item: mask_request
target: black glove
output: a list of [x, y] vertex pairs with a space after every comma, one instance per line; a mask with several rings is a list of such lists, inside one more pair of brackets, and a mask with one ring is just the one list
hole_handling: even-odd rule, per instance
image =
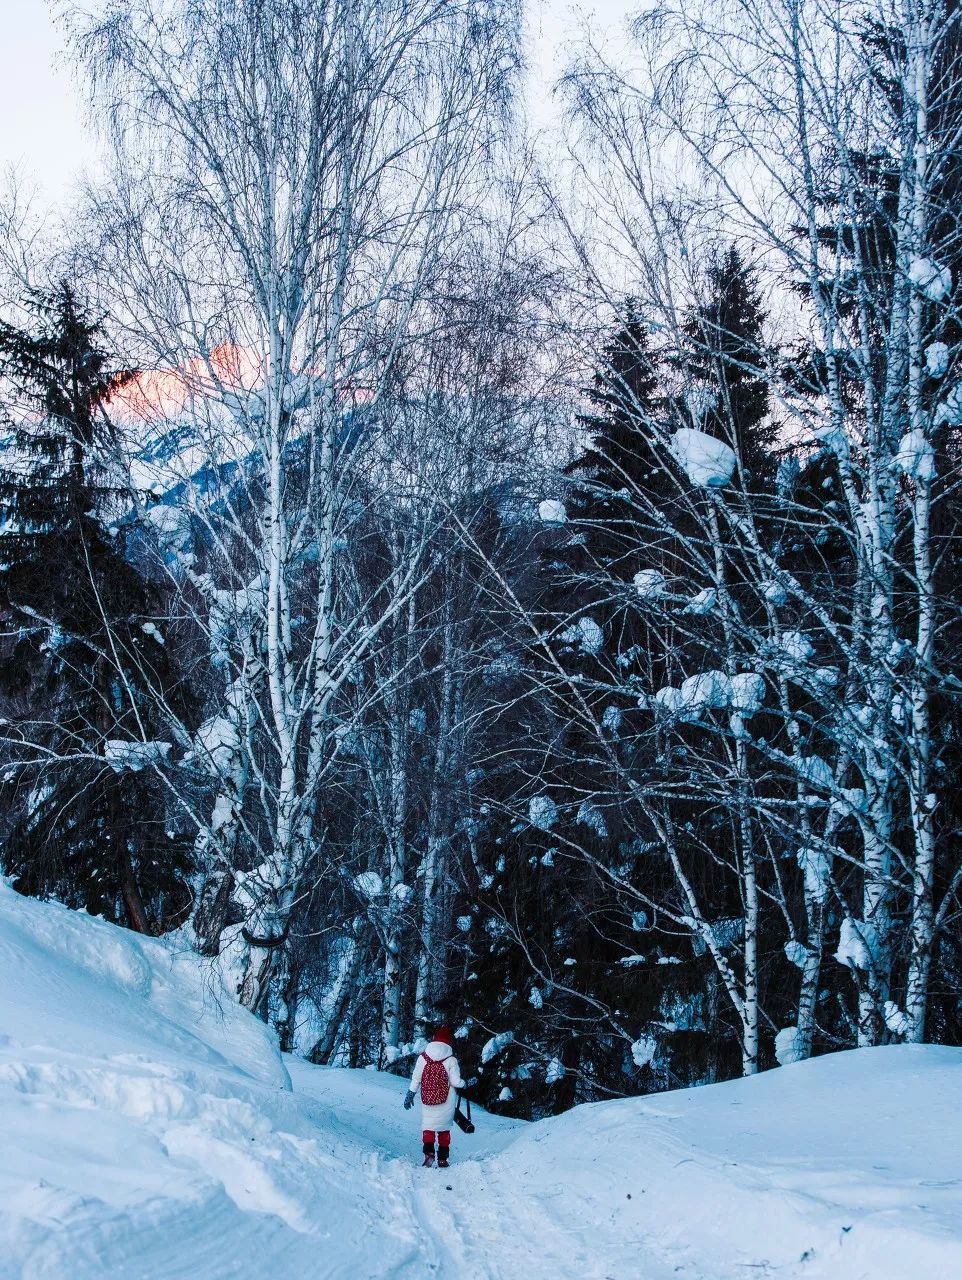
[[415, 1098], [415, 1094], [411, 1089], [406, 1093], [403, 1105], [405, 1110], [409, 1110], [413, 1106]]

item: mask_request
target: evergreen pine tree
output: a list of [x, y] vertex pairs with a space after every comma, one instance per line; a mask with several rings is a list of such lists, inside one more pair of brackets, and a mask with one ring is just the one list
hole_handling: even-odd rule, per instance
[[[636, 876], [647, 892], [663, 873], [654, 854], [642, 861], [629, 852], [636, 839], [638, 814], [626, 812], [622, 791], [625, 770], [643, 780], [655, 767], [645, 710], [625, 706], [624, 688], [640, 676], [643, 687], [657, 686], [669, 664], [669, 647], [658, 620], [640, 604], [634, 575], [654, 567], [669, 580], [682, 572], [686, 560], [684, 500], [666, 443], [672, 408], [663, 383], [664, 369], [636, 303], [629, 302], [586, 393], [588, 411], [579, 419], [587, 435], [586, 449], [567, 467], [566, 524], [544, 535], [542, 632], [550, 635], [564, 674], [549, 725], [550, 743], [538, 770], [539, 792], [557, 805], [557, 817], [546, 829], [533, 820], [510, 844], [515, 902], [526, 903], [526, 948], [557, 981], [545, 986], [537, 975], [524, 982], [525, 956], [506, 975], [523, 1038], [551, 1059], [543, 1091], [526, 1084], [524, 1092], [549, 1112], [629, 1087], [662, 1088], [666, 1079], [694, 1079], [705, 1073], [696, 1061], [702, 1049], [689, 1043], [669, 1051], [667, 1075], [637, 1071], [621, 1028], [657, 1023], [663, 1004], [684, 1003], [692, 970], [677, 964], [625, 968], [623, 960], [642, 951], [653, 959], [678, 950], [679, 937], [638, 928], [642, 915], [630, 887]], [[553, 667], [548, 663], [537, 678], [538, 687], [554, 687]]]
[[658, 360], [651, 350], [648, 330], [633, 299], [628, 301], [623, 321], [604, 351], [601, 365], [585, 393], [590, 410], [578, 420], [588, 436], [588, 447], [565, 469], [572, 482], [568, 509], [585, 549], [573, 568], [595, 567], [606, 575], [629, 581], [637, 565], [637, 518], [627, 500], [633, 492], [656, 490], [663, 463], [652, 443], [652, 426], [663, 415], [664, 399], [661, 393]]
[[73, 287], [66, 283], [29, 301], [30, 327], [0, 326], [0, 361], [9, 391], [4, 414], [13, 430], [11, 463], [0, 486], [4, 515], [0, 546], [0, 688], [5, 726], [3, 797], [8, 822], [4, 843], [5, 868], [23, 892], [55, 895], [144, 932], [153, 927], [150, 905], [160, 914], [183, 905], [184, 850], [165, 836], [163, 795], [154, 769], [166, 756], [151, 690], [168, 690], [175, 684], [160, 633], [149, 621], [158, 612], [158, 593], [125, 554], [123, 531], [105, 523], [112, 516], [122, 526], [123, 506], [109, 472], [115, 437], [107, 410], [111, 394], [127, 376], [112, 372], [99, 328], [86, 317]]
[[762, 308], [755, 270], [746, 263], [737, 247], [732, 244], [711, 262], [707, 272], [708, 300], [695, 307], [684, 328], [688, 342], [683, 353], [687, 377], [694, 376], [705, 389], [703, 430], [726, 441], [736, 454], [750, 486], [757, 489], [759, 481], [772, 473], [776, 426], [769, 415], [769, 387], [765, 372], [767, 350], [763, 329], [765, 314]]

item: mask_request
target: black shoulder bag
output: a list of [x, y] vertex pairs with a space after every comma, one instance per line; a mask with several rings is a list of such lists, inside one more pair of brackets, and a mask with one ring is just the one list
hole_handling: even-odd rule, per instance
[[463, 1133], [472, 1134], [475, 1132], [475, 1127], [471, 1120], [471, 1107], [470, 1100], [465, 1094], [463, 1098], [466, 1108], [466, 1114], [461, 1111], [462, 1096], [463, 1095], [459, 1094], [457, 1100], [456, 1108], [454, 1116], [454, 1122]]

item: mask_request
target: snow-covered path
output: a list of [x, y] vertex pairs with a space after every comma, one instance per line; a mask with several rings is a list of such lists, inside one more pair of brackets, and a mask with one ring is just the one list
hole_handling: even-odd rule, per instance
[[[532, 1183], [531, 1154], [521, 1164], [510, 1157], [514, 1141], [529, 1125], [478, 1112], [475, 1135], [453, 1134], [453, 1165], [447, 1170], [420, 1169], [420, 1138], [416, 1108], [409, 1114], [400, 1108], [405, 1085], [395, 1077], [375, 1073], [317, 1069], [288, 1058], [295, 1092], [308, 1101], [307, 1111], [319, 1126], [356, 1142], [359, 1165], [367, 1170], [370, 1187], [395, 1216], [415, 1223], [421, 1243], [420, 1271], [483, 1280], [512, 1280], [519, 1277], [584, 1277], [589, 1280], [617, 1277], [657, 1280], [682, 1274], [673, 1266], [668, 1269], [642, 1248], [637, 1249], [630, 1270], [614, 1269], [598, 1245], [599, 1221], [569, 1213], [563, 1182], [548, 1187]], [[407, 1276], [407, 1269], [383, 1272], [384, 1276]]]
[[234, 1005], [195, 956], [64, 909], [20, 898], [0, 883], [0, 1280], [408, 1280], [434, 1274], [466, 1280], [734, 1280], [957, 1280], [962, 1273], [962, 1050], [931, 1047], [848, 1052], [724, 1085], [585, 1107], [534, 1125], [479, 1114], [476, 1135], [455, 1134], [451, 1169], [420, 1169], [417, 1112], [402, 1111], [404, 1081], [374, 1072], [314, 1068], [279, 1056], [267, 1029]]
[[[288, 1059], [289, 1073], [265, 1027], [241, 1010], [218, 987], [216, 973], [173, 945], [142, 938], [64, 908], [21, 898], [0, 884], [0, 1280], [357, 1280], [442, 1274], [468, 1279], [613, 1275], [588, 1255], [591, 1223], [566, 1219], [551, 1190], [534, 1193], [513, 1161], [496, 1162], [528, 1126], [481, 1114], [477, 1136], [455, 1135], [455, 1164], [447, 1171], [420, 1169], [417, 1112], [403, 1112], [404, 1081], [369, 1071], [325, 1070]], [[632, 1267], [639, 1280], [660, 1280], [659, 1270]]]
[[394, 1217], [417, 1224], [422, 1270], [487, 1280], [568, 1277], [590, 1280], [735, 1280], [740, 1277], [794, 1277], [820, 1280], [957, 1280], [962, 1272], [962, 1128], [956, 1105], [962, 1098], [962, 1051], [927, 1046], [848, 1053], [730, 1084], [578, 1109], [554, 1120], [530, 1126], [480, 1114], [476, 1136], [454, 1135], [455, 1164], [447, 1171], [420, 1169], [417, 1120], [399, 1107], [404, 1083], [377, 1073], [317, 1069], [288, 1059], [295, 1090], [309, 1101], [314, 1122], [358, 1145], [358, 1162], [369, 1170], [371, 1188]]

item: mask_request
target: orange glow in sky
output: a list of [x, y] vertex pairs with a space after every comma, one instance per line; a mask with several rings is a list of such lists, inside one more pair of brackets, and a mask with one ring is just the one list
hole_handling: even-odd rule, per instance
[[262, 380], [262, 362], [254, 349], [230, 343], [225, 343], [213, 349], [208, 357], [195, 357], [183, 366], [143, 371], [117, 391], [111, 398], [111, 407], [121, 415], [144, 420], [176, 416], [195, 397], [207, 396], [222, 390], [249, 390]]

